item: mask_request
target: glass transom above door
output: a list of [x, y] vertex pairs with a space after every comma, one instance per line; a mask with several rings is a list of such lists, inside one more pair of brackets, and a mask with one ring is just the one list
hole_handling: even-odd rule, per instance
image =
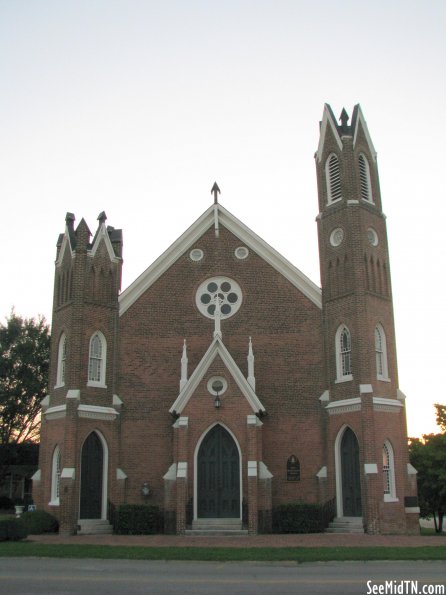
[[242, 294], [240, 286], [232, 279], [220, 276], [210, 278], [203, 282], [199, 287], [196, 293], [196, 304], [200, 312], [205, 316], [209, 318], [214, 318], [216, 306], [216, 301], [217, 295], [220, 305], [221, 319], [228, 318], [237, 312], [241, 305], [242, 301]]

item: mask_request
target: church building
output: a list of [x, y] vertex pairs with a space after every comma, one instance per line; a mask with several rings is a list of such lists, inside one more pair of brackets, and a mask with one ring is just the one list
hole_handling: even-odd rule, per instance
[[351, 120], [344, 109], [338, 123], [329, 105], [325, 105], [315, 160], [318, 185], [317, 231], [319, 240], [321, 289], [219, 203], [219, 186], [212, 187], [213, 203], [179, 238], [124, 291], [120, 292], [123, 245], [121, 230], [106, 225], [106, 213], [101, 213], [93, 236], [83, 218], [76, 227], [74, 214], [66, 213], [65, 232], [58, 237], [55, 269], [49, 394], [43, 402], [39, 469], [33, 477], [35, 504], [58, 517], [62, 531], [70, 533], [105, 530], [115, 508], [124, 503], [158, 505], [163, 512], [165, 530], [182, 535], [186, 530], [215, 526], [247, 529], [250, 534], [271, 530], [272, 511], [280, 504], [301, 502], [331, 506], [339, 526], [358, 527], [368, 533], [414, 533], [418, 531], [416, 472], [409, 463], [404, 394], [399, 390], [386, 219], [382, 209], [376, 153], [359, 104], [354, 108]]

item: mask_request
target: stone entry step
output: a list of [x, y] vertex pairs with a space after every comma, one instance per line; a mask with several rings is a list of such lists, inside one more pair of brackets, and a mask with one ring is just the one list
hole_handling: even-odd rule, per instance
[[336, 517], [329, 525], [325, 532], [332, 533], [364, 533], [363, 521], [363, 517]]
[[248, 531], [242, 528], [242, 522], [240, 519], [226, 518], [222, 518], [212, 519], [206, 518], [204, 519], [197, 519], [192, 522], [192, 529], [186, 530], [186, 535], [220, 535], [218, 536], [228, 535], [232, 536], [239, 535], [248, 535]]
[[78, 521], [78, 528], [77, 535], [111, 534], [113, 533], [113, 528], [108, 520], [94, 519], [83, 519]]

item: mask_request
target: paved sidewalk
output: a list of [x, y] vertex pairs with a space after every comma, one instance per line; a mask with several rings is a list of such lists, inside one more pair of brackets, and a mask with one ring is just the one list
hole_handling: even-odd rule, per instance
[[408, 547], [431, 546], [446, 546], [446, 535], [438, 536], [380, 535], [352, 534], [336, 534], [323, 533], [319, 534], [301, 534], [241, 536], [195, 536], [151, 535], [128, 536], [120, 535], [91, 535], [67, 536], [55, 534], [29, 536], [28, 540], [39, 543], [56, 544], [84, 544], [116, 546], [175, 547], [240, 547], [244, 548], [257, 547]]

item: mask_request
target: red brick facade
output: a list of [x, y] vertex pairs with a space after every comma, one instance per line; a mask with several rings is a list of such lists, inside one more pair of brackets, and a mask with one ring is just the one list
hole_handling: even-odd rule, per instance
[[[349, 516], [348, 483], [357, 481], [353, 516], [361, 516], [367, 533], [414, 532], [417, 526], [415, 477], [408, 462], [404, 399], [398, 385], [387, 238], [374, 151], [360, 108], [355, 107], [351, 124], [336, 125], [330, 108], [326, 105], [316, 163], [319, 191], [318, 225], [322, 291], [216, 202], [132, 285], [119, 295], [122, 260], [121, 231], [106, 227], [103, 213], [93, 239], [83, 219], [75, 230], [71, 213], [67, 215], [66, 232], [59, 238], [55, 279], [50, 395], [44, 402], [39, 476], [33, 489], [39, 506], [59, 516], [63, 531], [74, 532], [82, 517], [109, 518], [111, 505], [147, 502], [158, 505], [165, 511], [166, 525], [180, 534], [199, 515], [242, 518], [251, 533], [270, 528], [272, 507], [289, 502], [321, 503], [334, 501], [338, 516]], [[98, 482], [92, 481], [89, 492], [82, 480], [89, 472], [82, 454], [85, 440], [93, 431], [99, 436]], [[212, 305], [218, 294], [217, 312], [205, 317], [197, 292], [205, 281], [218, 280], [219, 290], [210, 291]], [[344, 324], [351, 341], [349, 355], [341, 356], [335, 341]], [[215, 434], [216, 464], [205, 462], [205, 442]], [[334, 198], [327, 193], [329, 175], [339, 176], [341, 195]], [[299, 477], [287, 475], [287, 462], [294, 455], [300, 464]], [[218, 408], [210, 383], [217, 378], [224, 381]], [[354, 431], [355, 455], [348, 452], [345, 429]], [[383, 443], [390, 444], [389, 471], [383, 471]], [[326, 164], [331, 155], [337, 155], [339, 172], [328, 171]], [[377, 356], [375, 337], [378, 326], [385, 350]], [[225, 281], [241, 288], [233, 293], [219, 293]], [[54, 451], [60, 449], [60, 480], [55, 470]], [[97, 334], [102, 351], [95, 355], [92, 339]], [[151, 488], [148, 499], [141, 494], [144, 482]], [[349, 372], [339, 379], [339, 366]], [[222, 496], [227, 480], [233, 486]], [[359, 154], [369, 166], [358, 165]], [[232, 451], [230, 463], [223, 449]], [[221, 469], [231, 464], [229, 476]], [[384, 495], [384, 475], [389, 481]], [[378, 371], [378, 356], [384, 368]]]

